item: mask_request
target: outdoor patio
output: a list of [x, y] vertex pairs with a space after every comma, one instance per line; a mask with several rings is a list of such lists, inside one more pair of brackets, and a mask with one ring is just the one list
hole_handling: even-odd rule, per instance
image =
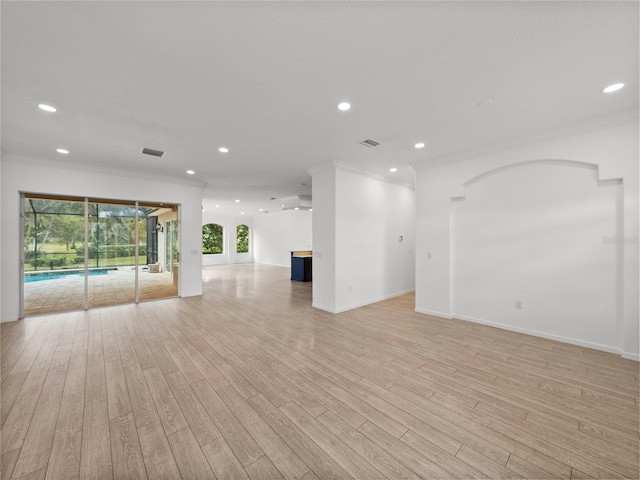
[[[80, 275], [24, 283], [24, 296], [25, 316], [55, 312], [82, 309], [84, 305], [84, 277]], [[89, 308], [94, 307], [127, 303], [133, 303], [135, 299], [135, 267], [120, 267], [115, 270], [109, 270], [107, 274], [94, 276], [89, 276], [88, 292]], [[166, 273], [152, 273], [139, 269], [139, 297], [140, 301], [163, 298], [178, 296], [177, 281], [174, 285], [173, 275]]]

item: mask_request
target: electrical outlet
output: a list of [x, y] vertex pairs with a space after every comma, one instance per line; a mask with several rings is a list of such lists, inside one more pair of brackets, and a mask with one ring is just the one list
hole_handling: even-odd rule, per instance
[[431, 252], [427, 252], [427, 259], [430, 259], [428, 260], [432, 259], [432, 255]]
[[523, 309], [523, 305], [521, 300], [516, 300], [515, 303], [515, 308], [521, 310]]
[[349, 286], [348, 289], [350, 293], [352, 290], [352, 286]]

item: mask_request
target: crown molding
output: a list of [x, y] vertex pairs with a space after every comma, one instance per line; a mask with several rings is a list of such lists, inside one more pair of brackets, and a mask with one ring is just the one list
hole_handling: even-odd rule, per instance
[[54, 161], [36, 157], [32, 157], [19, 154], [5, 153], [2, 156], [2, 161], [7, 163], [26, 164], [37, 166], [43, 166], [54, 167], [72, 170], [82, 170], [87, 172], [140, 178], [141, 179], [180, 184], [202, 188], [206, 187], [207, 183], [203, 181], [183, 179], [149, 173], [144, 173], [136, 171], [86, 165], [58, 161]]
[[328, 162], [306, 169], [306, 172], [313, 177], [315, 175], [329, 171], [334, 171], [335, 169], [335, 164], [338, 162]]
[[312, 177], [317, 174], [329, 171], [335, 171], [340, 170], [345, 172], [354, 174], [399, 186], [412, 189], [415, 189], [415, 182], [410, 182], [392, 179], [354, 166], [348, 163], [339, 161], [333, 161], [307, 169], [307, 171]]
[[430, 158], [410, 164], [415, 171], [420, 171], [439, 166], [456, 163], [487, 155], [497, 154], [541, 143], [545, 143], [595, 131], [639, 122], [639, 111], [636, 107], [619, 113], [594, 120], [571, 125], [554, 131], [536, 135], [523, 137], [493, 144], [481, 146], [461, 151]]

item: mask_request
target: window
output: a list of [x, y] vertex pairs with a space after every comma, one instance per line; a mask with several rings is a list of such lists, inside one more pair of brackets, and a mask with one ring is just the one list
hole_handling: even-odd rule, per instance
[[202, 254], [223, 254], [223, 227], [218, 224], [207, 224], [202, 227]]
[[249, 249], [249, 227], [245, 225], [237, 225], [237, 253], [248, 253]]

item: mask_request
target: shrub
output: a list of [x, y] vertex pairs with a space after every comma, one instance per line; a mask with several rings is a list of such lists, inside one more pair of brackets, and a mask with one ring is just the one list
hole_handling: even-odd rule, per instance
[[[89, 259], [95, 259], [99, 256], [101, 258], [131, 257], [135, 255], [135, 245], [105, 245], [101, 246], [91, 245], [89, 248]], [[138, 249], [140, 256], [146, 256], [146, 245], [140, 245]]]

